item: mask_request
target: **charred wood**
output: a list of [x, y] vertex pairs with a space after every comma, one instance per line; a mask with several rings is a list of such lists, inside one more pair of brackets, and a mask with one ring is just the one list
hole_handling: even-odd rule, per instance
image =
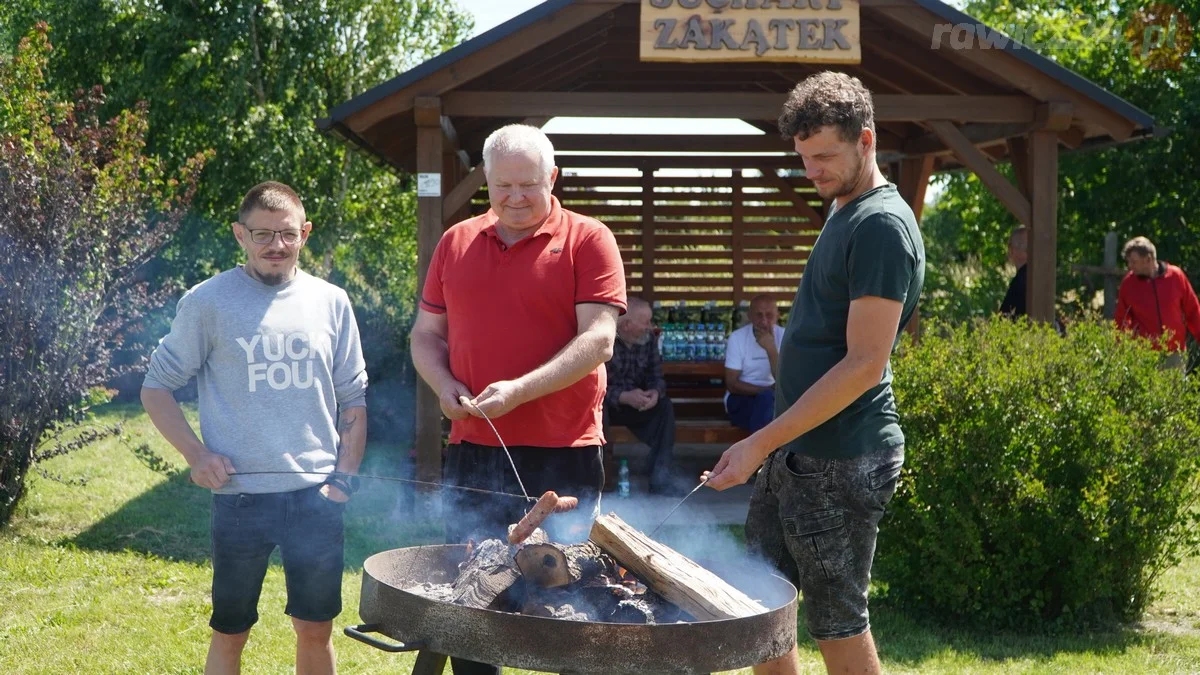
[[525, 579], [534, 584], [547, 588], [561, 587], [600, 575], [614, 575], [616, 568], [614, 561], [590, 541], [566, 546], [550, 543], [526, 545], [516, 554], [516, 563]]

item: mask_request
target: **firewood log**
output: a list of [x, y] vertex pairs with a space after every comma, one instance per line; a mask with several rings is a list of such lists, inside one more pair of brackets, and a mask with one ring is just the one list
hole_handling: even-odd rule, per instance
[[700, 621], [744, 617], [766, 612], [767, 609], [717, 576], [671, 548], [651, 539], [613, 514], [597, 517], [590, 534], [590, 540], [640, 579], [646, 586]]
[[600, 574], [615, 572], [615, 566], [612, 560], [590, 541], [565, 546], [552, 543], [526, 545], [519, 550], [515, 556], [517, 566], [526, 580], [541, 587], [550, 588], [563, 587]]
[[510, 548], [507, 543], [497, 539], [490, 539], [482, 542], [475, 549], [472, 556], [460, 565], [459, 573], [452, 585], [451, 602], [468, 607], [487, 608], [521, 576], [516, 566]]

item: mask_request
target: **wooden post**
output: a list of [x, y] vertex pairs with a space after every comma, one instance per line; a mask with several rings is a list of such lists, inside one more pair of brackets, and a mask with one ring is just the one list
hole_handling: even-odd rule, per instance
[[[744, 239], [744, 219], [743, 188], [744, 180], [743, 171], [738, 168], [733, 168], [731, 174], [731, 232], [732, 272], [732, 304], [736, 308], [745, 295], [744, 264], [745, 250]], [[761, 170], [765, 176], [769, 171], [773, 176], [775, 169], [769, 167]], [[779, 194], [784, 195], [782, 187]]]
[[1031, 199], [1031, 180], [1029, 160], [1029, 139], [1025, 137], [1008, 139], [1007, 144], [1010, 161], [1013, 169], [1015, 181], [1021, 192], [1027, 199]]
[[[415, 101], [414, 114], [417, 130], [417, 157], [418, 185], [425, 190], [418, 192], [418, 276], [417, 291], [421, 294], [433, 252], [443, 232], [443, 193], [441, 182], [443, 178], [443, 139], [440, 98], [422, 97]], [[417, 464], [416, 478], [421, 481], [440, 482], [442, 469], [441, 413], [437, 394], [418, 377], [416, 395], [415, 444]]]
[[[928, 185], [934, 165], [934, 157], [930, 155], [924, 155], [920, 157], [903, 159], [898, 164], [898, 170], [896, 174], [896, 183], [901, 196], [910, 206], [919, 224], [923, 211], [923, 206]], [[905, 328], [915, 341], [919, 338], [920, 326], [920, 313], [918, 305]]]
[[[1108, 274], [1104, 278], [1104, 316], [1109, 319], [1115, 318], [1115, 313], [1120, 276]], [[1116, 231], [1109, 231], [1105, 237], [1103, 265], [1107, 268], [1118, 271], [1118, 240]]]
[[1030, 318], [1036, 321], [1053, 322], [1055, 318], [1056, 284], [1056, 258], [1058, 139], [1055, 131], [1041, 130], [1030, 133], [1029, 154], [1030, 209], [1032, 229], [1029, 239], [1029, 255], [1027, 271], [1027, 307]]
[[641, 297], [648, 302], [653, 303], [655, 294], [654, 252], [655, 224], [654, 207], [655, 199], [654, 176], [655, 168], [644, 165], [640, 167], [642, 173], [641, 178], [642, 201], [641, 214], [641, 252], [642, 262], [641, 266], [642, 290]]
[[[1098, 275], [1103, 278], [1104, 290], [1104, 316], [1109, 319], [1114, 319], [1119, 284], [1127, 272], [1118, 266], [1119, 252], [1117, 235], [1116, 231], [1110, 231], [1105, 235], [1103, 265], [1097, 266], [1082, 264], [1072, 265], [1072, 271], [1086, 275]], [[1089, 281], [1089, 289], [1093, 287]]]

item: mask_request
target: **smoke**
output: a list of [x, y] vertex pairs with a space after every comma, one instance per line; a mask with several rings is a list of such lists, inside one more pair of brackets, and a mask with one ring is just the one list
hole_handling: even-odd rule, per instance
[[770, 578], [779, 572], [772, 564], [747, 548], [741, 535], [749, 493], [716, 493], [708, 488], [702, 488], [684, 502], [657, 532], [650, 534], [663, 520], [681, 497], [638, 495], [627, 498], [611, 498], [605, 502], [605, 510], [614, 513], [627, 523], [697, 563], [753, 598], [771, 606]]

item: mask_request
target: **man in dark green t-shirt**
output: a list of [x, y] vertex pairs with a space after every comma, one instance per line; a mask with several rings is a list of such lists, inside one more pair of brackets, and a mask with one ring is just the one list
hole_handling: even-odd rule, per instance
[[[793, 579], [803, 592], [808, 631], [817, 641], [829, 672], [879, 672], [880, 668], [868, 621], [867, 594], [879, 520], [894, 492], [904, 456], [904, 442], [891, 385], [890, 357], [902, 328], [914, 313], [924, 280], [925, 252], [913, 211], [877, 168], [873, 100], [860, 81], [841, 73], [823, 72], [804, 80], [790, 93], [779, 121], [780, 132], [791, 140], [820, 196], [834, 204], [807, 262], [784, 333], [776, 397], [776, 417], [769, 425], [727, 450], [709, 475], [708, 485], [719, 490], [746, 482], [761, 465], [745, 528], [748, 545]], [[756, 673], [795, 673], [800, 669], [795, 649], [790, 654], [755, 668]]]

